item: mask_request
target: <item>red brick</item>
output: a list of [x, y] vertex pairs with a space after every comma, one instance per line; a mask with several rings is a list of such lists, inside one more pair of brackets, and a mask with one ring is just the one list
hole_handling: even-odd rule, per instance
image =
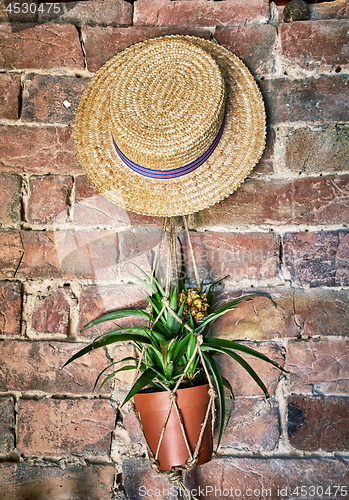
[[324, 224], [339, 224], [348, 219], [349, 211], [348, 199], [349, 181], [349, 175], [329, 176], [309, 178], [301, 178], [291, 181], [264, 179], [253, 178], [247, 181], [232, 195], [209, 209], [201, 211], [194, 215], [195, 227], [211, 225], [252, 224], [260, 225], [311, 224], [317, 225]]
[[[264, 394], [262, 390], [244, 368], [229, 356], [220, 354], [215, 357], [221, 369], [221, 374], [231, 382], [235, 397], [244, 396], [244, 397], [253, 396], [260, 396]], [[270, 395], [274, 394], [281, 372], [279, 369], [264, 361], [242, 353], [237, 351], [237, 354], [241, 355], [251, 366], [255, 370], [266, 386]], [[246, 344], [250, 347], [262, 353], [283, 366], [284, 362], [284, 356], [283, 349], [276, 344], [269, 344], [268, 348], [265, 346]]]
[[[220, 336], [230, 339], [259, 340], [270, 340], [276, 338], [295, 338], [301, 334], [304, 338], [311, 336], [349, 336], [348, 290], [338, 290], [314, 289], [311, 290], [274, 288], [269, 287], [264, 289], [254, 290], [269, 293], [277, 304], [276, 308], [270, 300], [264, 297], [256, 297], [252, 300], [240, 304], [238, 308], [227, 313], [212, 324], [211, 330], [213, 335]], [[227, 290], [216, 298], [223, 298], [225, 302], [246, 294], [250, 294], [252, 290], [234, 291]], [[327, 321], [330, 316], [331, 322]]]
[[286, 147], [286, 164], [287, 168], [293, 171], [309, 175], [316, 173], [342, 172], [349, 169], [349, 128], [347, 125], [335, 124], [326, 126], [313, 130], [308, 127], [304, 127], [294, 130], [290, 130], [287, 138]]
[[32, 315], [32, 326], [37, 332], [44, 333], [54, 333], [66, 335], [68, 334], [68, 330], [70, 307], [65, 295], [64, 290], [56, 289], [49, 294], [49, 296], [40, 296], [36, 298], [36, 305], [35, 310]]
[[111, 500], [113, 497], [113, 487], [115, 471], [114, 465], [110, 464], [97, 465], [95, 464], [86, 464], [86, 465], [66, 463], [63, 467], [54, 463], [47, 465], [30, 464], [23, 461], [19, 463], [0, 463], [0, 475], [2, 479], [0, 495], [0, 500], [8, 500], [18, 498], [48, 499], [53, 498], [56, 500], [67, 500], [67, 498], [77, 500], [83, 499], [100, 500]]
[[0, 334], [5, 335], [19, 335], [20, 331], [21, 311], [22, 302], [21, 297], [21, 287], [19, 282], [0, 282]]
[[349, 428], [347, 424], [349, 416], [349, 398], [321, 397], [313, 397], [315, 398], [296, 396], [292, 396], [287, 399], [288, 417], [288, 433], [290, 442], [295, 448], [310, 451], [318, 450], [329, 451], [344, 451], [349, 450]]
[[38, 401], [28, 400], [21, 400], [19, 404], [18, 427], [18, 451], [28, 456], [32, 455], [51, 456], [66, 456], [70, 454], [87, 455], [100, 455], [108, 456], [110, 451], [112, 432], [115, 426], [116, 411], [108, 400], [87, 400], [83, 399], [71, 400], [43, 399]]
[[81, 173], [82, 169], [77, 160], [74, 145], [73, 134], [73, 130], [71, 126], [64, 127], [46, 126], [39, 127], [25, 126], [0, 126], [0, 132], [2, 139], [0, 143], [0, 169], [19, 173], [28, 172], [39, 174], [55, 173], [56, 174], [66, 174]]
[[[306, 489], [307, 493], [310, 492], [309, 499], [313, 491], [308, 488], [319, 486], [324, 489], [322, 494], [313, 498], [325, 498], [325, 491], [329, 487], [333, 498], [335, 494], [334, 485], [342, 485], [346, 487], [349, 483], [349, 471], [345, 460], [330, 458], [268, 458], [264, 457], [242, 458], [233, 458], [228, 457], [215, 459], [195, 469], [187, 474], [186, 482], [190, 488], [196, 488], [200, 485], [206, 495], [201, 497], [207, 500], [216, 500], [223, 497], [223, 489], [229, 490], [229, 496], [225, 494], [226, 498], [257, 498], [261, 500], [287, 498], [297, 498], [296, 488], [298, 485], [298, 498], [300, 494], [302, 484]], [[213, 485], [213, 491], [205, 488]], [[132, 497], [138, 500], [138, 496]]]
[[[150, 466], [148, 460], [134, 459], [132, 460], [128, 458], [124, 460], [122, 465], [125, 491], [128, 499], [140, 500], [144, 498], [153, 500], [153, 498], [164, 499], [171, 499], [176, 498], [176, 490], [170, 490], [173, 488], [173, 484], [169, 480], [167, 474], [157, 474]], [[150, 491], [148, 496], [144, 496], [144, 487], [146, 492]]]
[[186, 1], [156, 0], [137, 0], [134, 6], [134, 24], [141, 26], [214, 26], [231, 25], [251, 21], [266, 22], [269, 18], [269, 4], [267, 0], [252, 0], [248, 3], [243, 0], [227, 0], [223, 2], [213, 2], [205, 0]]
[[348, 391], [349, 369], [349, 341], [343, 337], [343, 339], [319, 340], [320, 341], [306, 340], [293, 341], [288, 344], [287, 357], [287, 368], [290, 372], [290, 391], [293, 393], [320, 395], [346, 395]]
[[131, 45], [145, 40], [150, 38], [174, 34], [186, 34], [205, 38], [209, 38], [210, 32], [206, 29], [188, 26], [188, 28], [178, 27], [180, 28], [162, 27], [141, 27], [133, 26], [128, 28], [100, 27], [94, 27], [82, 26], [82, 32], [86, 54], [88, 71], [95, 71], [100, 68], [103, 64], [117, 53], [123, 50]]
[[20, 75], [14, 74], [0, 74], [0, 119], [18, 119], [19, 111], [19, 101], [21, 88]]
[[349, 255], [348, 251], [349, 231], [325, 231], [323, 232], [286, 233], [284, 236], [284, 253], [286, 266], [291, 275], [292, 279], [296, 284], [303, 285], [309, 285], [310, 287], [327, 286], [345, 286], [349, 284]]
[[7, 69], [22, 69], [26, 68], [49, 69], [59, 68], [76, 69], [84, 69], [84, 64], [83, 53], [80, 45], [79, 36], [76, 28], [71, 25], [59, 25], [51, 23], [43, 25], [23, 24], [18, 26], [11, 24], [0, 25], [0, 68]]
[[73, 177], [65, 176], [43, 176], [30, 178], [30, 194], [28, 202], [28, 221], [31, 223], [46, 223], [50, 222], [57, 223], [63, 223], [68, 222], [67, 218], [68, 212], [68, 204], [73, 184]]
[[324, 2], [317, 4], [309, 5], [310, 11], [310, 19], [314, 21], [315, 20], [330, 19], [344, 19], [349, 18], [349, 4], [348, 0], [338, 0], [336, 1]]
[[[105, 313], [119, 309], [128, 309], [145, 308], [148, 302], [142, 294], [140, 290], [146, 291], [144, 287], [136, 285], [109, 285], [105, 286], [91, 285], [83, 287], [80, 299], [80, 316], [79, 329], [81, 329], [93, 320]], [[137, 318], [132, 317], [128, 320], [120, 320], [104, 323], [83, 331], [79, 334], [84, 338], [91, 339], [100, 334], [112, 330], [116, 325], [131, 326], [137, 322]]]
[[0, 270], [0, 276], [3, 278], [13, 278], [20, 263], [24, 252], [23, 244], [20, 232], [16, 231], [11, 232], [7, 231], [0, 231], [0, 259], [1, 263]]
[[118, 206], [110, 201], [98, 192], [90, 182], [86, 176], [78, 176], [75, 180], [75, 204], [73, 214], [74, 223], [80, 226], [96, 226], [111, 225], [111, 220], [121, 231], [135, 225], [147, 226], [146, 225], [162, 226], [162, 219], [158, 217], [145, 216], [130, 212]]
[[[62, 369], [65, 362], [87, 344], [50, 341], [37, 341], [33, 342], [23, 341], [6, 341], [0, 343], [1, 354], [0, 367], [0, 391], [42, 391], [57, 394], [71, 393], [76, 394], [91, 394], [95, 381], [99, 373], [111, 363], [103, 348], [95, 350], [93, 355], [87, 355], [76, 360]], [[102, 393], [109, 393], [112, 383], [107, 383], [103, 387]]]
[[266, 80], [259, 82], [265, 102], [268, 121], [271, 123], [326, 120], [331, 121], [349, 121], [348, 76], [334, 75], [331, 76], [321, 76], [317, 78], [309, 78], [301, 80], [276, 79], [270, 80]]
[[100, 230], [93, 230], [89, 231], [22, 231], [21, 235], [24, 247], [24, 255], [18, 269], [18, 277], [45, 278], [63, 277], [68, 278], [83, 278], [112, 279], [117, 277], [117, 236], [114, 231]]
[[[11, 22], [14, 31], [21, 31], [21, 23], [28, 23], [37, 21], [37, 17], [38, 0], [32, 0], [33, 7], [31, 7], [33, 12], [30, 12], [30, 7], [28, 6], [28, 12], [24, 12], [27, 10], [23, 4], [28, 3], [24, 0], [19, 0], [20, 12], [14, 12], [14, 7], [13, 3], [8, 0], [3, 0], [0, 4], [0, 22]], [[11, 7], [6, 12], [6, 9], [9, 5], [11, 3]]]
[[14, 441], [15, 421], [15, 417], [14, 402], [12, 398], [0, 398], [0, 454], [5, 455], [14, 449]]
[[277, 32], [275, 27], [270, 24], [253, 24], [251, 25], [237, 26], [233, 29], [224, 27], [216, 29], [214, 36], [218, 43], [230, 50], [243, 60], [253, 74], [269, 74], [272, 70], [274, 57], [273, 52], [275, 48]]
[[281, 43], [282, 47], [282, 53], [291, 64], [299, 66], [308, 70], [312, 70], [316, 68], [324, 68], [333, 70], [338, 66], [347, 66], [349, 61], [347, 51], [347, 46], [349, 42], [348, 35], [349, 24], [348, 21], [329, 20], [315, 22], [311, 21], [307, 21], [299, 23], [284, 23], [280, 24]]
[[[243, 233], [230, 233], [210, 232], [209, 231], [202, 233], [191, 232], [191, 239], [200, 279], [206, 279], [215, 280], [230, 275], [230, 279], [234, 280], [238, 280], [242, 278], [257, 279], [266, 279], [275, 277], [277, 273], [278, 251], [278, 239], [271, 234]], [[187, 277], [193, 277], [192, 263], [186, 236], [182, 236], [182, 240], [185, 258]]]
[[[85, 78], [80, 78], [46, 75], [39, 75], [29, 74], [24, 81], [23, 100], [23, 105], [21, 119], [26, 122], [70, 123], [74, 123], [75, 117], [82, 93], [88, 83], [89, 79]], [[65, 101], [68, 104], [64, 105]]]
[[95, 0], [87, 0], [82, 3], [66, 1], [59, 4], [60, 9], [60, 13], [55, 13], [53, 7], [49, 13], [47, 8], [44, 12], [39, 14], [39, 22], [54, 22], [75, 24], [76, 26], [87, 25], [102, 25], [127, 26], [132, 24], [132, 8], [131, 4], [123, 0], [103, 0], [103, 4]]
[[232, 412], [229, 421], [225, 427], [220, 447], [226, 451], [238, 450], [269, 451], [274, 449], [277, 444], [280, 434], [278, 422], [278, 412], [276, 407], [270, 408], [269, 404], [263, 399], [259, 399], [237, 398]]
[[15, 174], [1, 173], [0, 174], [0, 223], [5, 224], [17, 223], [20, 222], [21, 214], [21, 189], [22, 181], [21, 177]]

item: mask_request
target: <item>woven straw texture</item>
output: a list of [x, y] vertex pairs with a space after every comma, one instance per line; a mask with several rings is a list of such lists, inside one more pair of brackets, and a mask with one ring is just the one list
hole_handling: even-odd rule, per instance
[[[75, 143], [79, 159], [89, 178], [96, 188], [111, 201], [127, 209], [144, 215], [163, 216], [186, 215], [209, 207], [224, 199], [237, 189], [261, 157], [265, 143], [265, 113], [261, 94], [251, 74], [242, 61], [225, 48], [211, 41], [189, 36], [175, 35], [148, 40], [132, 46], [117, 54], [98, 70], [83, 94], [77, 114], [75, 126]], [[217, 147], [208, 159], [194, 171], [176, 178], [164, 179], [149, 178], [135, 172], [123, 162], [116, 152], [113, 139], [126, 157], [143, 167], [164, 171], [184, 166], [202, 155], [212, 144], [221, 126], [224, 116], [224, 130]]]

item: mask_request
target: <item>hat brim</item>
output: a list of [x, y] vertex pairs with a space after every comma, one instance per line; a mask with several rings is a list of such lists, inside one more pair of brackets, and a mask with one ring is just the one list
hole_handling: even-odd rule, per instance
[[[186, 215], [210, 207], [229, 196], [237, 189], [259, 160], [264, 150], [266, 130], [264, 105], [260, 91], [251, 73], [242, 61], [228, 50], [215, 42], [190, 36], [172, 35], [186, 40], [200, 47], [211, 55], [221, 70], [226, 84], [226, 105], [224, 131], [218, 145], [212, 154], [199, 168], [188, 174], [172, 179], [155, 179], [143, 176], [135, 172], [121, 160], [114, 147], [109, 114], [109, 96], [114, 77], [125, 56], [125, 51], [119, 53], [102, 66], [92, 79], [83, 94], [76, 117], [74, 137], [78, 157], [89, 179], [102, 194], [111, 201], [126, 209], [140, 214], [154, 216], [169, 216]], [[142, 42], [133, 47], [142, 47]]]

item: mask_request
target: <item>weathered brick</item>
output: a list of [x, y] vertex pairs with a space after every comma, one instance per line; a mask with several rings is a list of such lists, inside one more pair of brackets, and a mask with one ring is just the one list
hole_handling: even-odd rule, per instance
[[335, 0], [337, 1], [324, 2], [312, 5], [309, 5], [309, 9], [310, 13], [309, 19], [313, 20], [336, 19], [345, 19], [349, 18], [349, 5], [348, 0]]
[[0, 398], [0, 454], [4, 455], [8, 453], [13, 450], [14, 446], [14, 437], [15, 419], [14, 402], [12, 398]]
[[64, 278], [82, 277], [104, 279], [114, 279], [117, 275], [117, 236], [114, 231], [98, 230], [84, 231], [22, 231], [21, 236], [24, 248], [24, 254], [17, 272], [19, 277], [43, 278], [66, 277]]
[[83, 226], [101, 226], [114, 224], [121, 230], [129, 228], [135, 225], [148, 225], [161, 226], [162, 222], [161, 218], [141, 215], [126, 210], [118, 206], [110, 201], [98, 192], [91, 183], [86, 176], [78, 176], [75, 180], [75, 202], [73, 214], [73, 219], [74, 223]]
[[18, 119], [19, 109], [19, 103], [21, 88], [20, 75], [14, 74], [0, 74], [0, 119]]
[[316, 22], [309, 21], [294, 23], [282, 23], [280, 26], [282, 53], [291, 64], [299, 66], [308, 70], [312, 70], [316, 68], [324, 68], [333, 70], [339, 66], [345, 68], [349, 62], [347, 49], [349, 42], [348, 32], [349, 24], [348, 20], [329, 20]]
[[331, 76], [321, 76], [317, 78], [310, 78], [299, 80], [278, 79], [266, 80], [259, 82], [265, 102], [268, 122], [273, 123], [328, 120], [329, 121], [349, 121], [348, 77], [345, 75], [341, 76], [336, 74]]
[[87, 0], [82, 3], [80, 2], [66, 1], [57, 5], [59, 6], [59, 13], [55, 12], [53, 8], [49, 11], [45, 8], [43, 13], [39, 13], [39, 22], [51, 23], [53, 22], [74, 24], [78, 26], [85, 25], [102, 25], [127, 26], [132, 24], [132, 8], [131, 4], [123, 0], [103, 0], [103, 4], [95, 0]]
[[70, 123], [74, 123], [75, 117], [82, 93], [88, 83], [89, 79], [85, 78], [45, 75], [39, 75], [29, 74], [24, 81], [23, 98], [23, 105], [21, 119], [26, 122]]
[[20, 232], [16, 231], [11, 232], [7, 231], [0, 231], [0, 259], [1, 263], [0, 270], [0, 274], [1, 278], [11, 278], [15, 277], [16, 271], [21, 261], [21, 259], [24, 253], [24, 249], [22, 240]]
[[41, 176], [30, 178], [30, 194], [28, 202], [28, 221], [31, 223], [63, 223], [67, 222], [68, 203], [72, 188], [73, 180], [71, 176]]
[[344, 124], [335, 124], [313, 129], [308, 127], [304, 127], [289, 131], [286, 144], [286, 162], [287, 168], [293, 171], [308, 175], [314, 173], [342, 172], [349, 169], [349, 127]]
[[[195, 469], [187, 474], [186, 482], [190, 488], [198, 489], [199, 484], [204, 492], [206, 500], [215, 500], [219, 498], [257, 498], [261, 500], [287, 498], [295, 498], [300, 495], [300, 488], [302, 484], [306, 488], [309, 493], [309, 498], [313, 497], [310, 487], [314, 487], [321, 486], [324, 490], [317, 490], [322, 494], [313, 498], [322, 498], [325, 494], [326, 489], [330, 487], [330, 495], [335, 496], [335, 485], [342, 485], [346, 487], [349, 483], [349, 473], [346, 460], [319, 458], [230, 458], [217, 458]], [[136, 494], [134, 500], [140, 500]], [[296, 489], [298, 485], [298, 495]]]
[[55, 289], [46, 296], [39, 295], [36, 299], [35, 309], [32, 315], [32, 320], [31, 325], [37, 332], [44, 333], [60, 334], [67, 335], [68, 330], [70, 307], [69, 303], [65, 295], [64, 290], [60, 289]]
[[301, 178], [291, 181], [253, 178], [247, 181], [232, 195], [214, 206], [194, 214], [195, 227], [211, 225], [236, 224], [276, 225], [295, 224], [339, 224], [348, 219], [349, 208], [348, 203], [349, 175], [341, 176], [328, 176], [309, 178]]
[[287, 398], [288, 420], [288, 434], [290, 442], [295, 448], [305, 450], [344, 451], [349, 450], [349, 428], [346, 424], [349, 417], [349, 398], [321, 397], [312, 397], [291, 396]]
[[78, 33], [75, 27], [71, 25], [58, 25], [51, 23], [43, 25], [23, 24], [18, 26], [11, 24], [7, 24], [0, 26], [0, 68], [5, 69], [22, 69], [26, 68], [49, 69], [57, 68], [78, 69], [84, 69], [84, 61]]
[[[260, 396], [264, 394], [262, 390], [244, 368], [234, 360], [227, 355], [219, 354], [216, 358], [221, 370], [222, 375], [230, 381], [234, 392], [235, 397], [244, 396], [244, 397], [253, 396]], [[266, 386], [270, 395], [274, 394], [281, 372], [279, 369], [267, 362], [243, 353], [236, 352], [246, 360], [257, 373]], [[284, 354], [283, 349], [276, 344], [270, 344], [266, 346], [246, 344], [250, 347], [264, 354], [269, 358], [277, 362], [282, 366], [284, 365]]]
[[[166, 474], [157, 474], [150, 466], [148, 460], [141, 459], [133, 460], [127, 458], [123, 462], [122, 466], [123, 470], [124, 484], [127, 497], [135, 500], [139, 500], [142, 498], [157, 498], [167, 500], [171, 500], [176, 497], [176, 493]], [[144, 490], [146, 495], [148, 491], [148, 496], [144, 496]]]
[[99, 399], [91, 400], [78, 399], [74, 400], [43, 399], [38, 401], [28, 400], [21, 400], [19, 404], [18, 427], [18, 442], [17, 447], [19, 452], [27, 456], [31, 455], [54, 456], [74, 454], [83, 455], [100, 455], [109, 456], [112, 432], [115, 426], [116, 411], [108, 400]]
[[252, 0], [248, 3], [243, 0], [227, 0], [224, 2], [213, 2], [205, 0], [197, 0], [190, 2], [186, 1], [156, 0], [137, 0], [134, 6], [134, 24], [141, 26], [212, 26], [231, 25], [253, 20], [260, 22], [266, 22], [269, 18], [269, 4], [267, 0]]
[[214, 36], [219, 43], [231, 51], [243, 60], [253, 74], [267, 74], [272, 71], [273, 63], [273, 51], [275, 47], [277, 33], [275, 27], [270, 24], [254, 24], [250, 25], [238, 26], [233, 29], [224, 27], [216, 29]]
[[82, 26], [82, 33], [86, 52], [87, 66], [90, 71], [96, 71], [100, 67], [108, 60], [116, 54], [131, 45], [145, 40], [150, 38], [174, 34], [186, 34], [209, 39], [210, 33], [208, 29], [193, 27], [184, 28], [182, 27], [175, 28], [167, 27], [141, 27], [133, 26], [128, 28], [100, 27], [94, 27]]
[[[26, 12], [27, 8], [22, 4], [29, 3], [24, 0], [19, 0], [19, 12], [14, 12], [14, 3], [9, 0], [2, 0], [0, 3], [0, 22], [10, 22], [13, 28], [13, 32], [17, 32], [21, 30], [21, 23], [33, 23], [37, 21], [37, 17], [38, 0], [31, 0], [28, 6], [28, 12]], [[32, 12], [30, 12], [30, 4], [34, 4], [31, 8]], [[18, 11], [18, 8], [15, 9]]]
[[77, 160], [74, 146], [73, 135], [73, 130], [71, 126], [64, 127], [46, 126], [39, 127], [25, 126], [0, 126], [0, 132], [2, 139], [0, 143], [0, 170], [41, 174], [53, 173], [62, 174], [82, 173], [82, 169]]
[[290, 372], [290, 392], [295, 393], [319, 395], [346, 395], [348, 391], [349, 369], [349, 341], [345, 338], [341, 339], [331, 339], [315, 341], [311, 340], [302, 340], [289, 342], [287, 352], [287, 368]]
[[[223, 277], [229, 274], [231, 279], [237, 280], [242, 278], [259, 279], [263, 279], [275, 277], [277, 273], [278, 249], [279, 245], [278, 238], [270, 234], [244, 233], [230, 233], [210, 232], [208, 231], [204, 233], [191, 233], [191, 239], [200, 279], [206, 279], [215, 280]], [[192, 265], [188, 243], [185, 234], [181, 238], [184, 252], [187, 277], [193, 277]]]
[[21, 177], [15, 174], [4, 173], [0, 173], [0, 224], [8, 224], [20, 222], [21, 212], [21, 189], [22, 181]]
[[[134, 285], [110, 285], [104, 286], [92, 285], [88, 285], [83, 288], [80, 299], [80, 316], [79, 329], [81, 329], [93, 320], [105, 313], [120, 309], [128, 309], [145, 308], [148, 302], [142, 294], [141, 290], [145, 291], [145, 287]], [[138, 321], [136, 317], [130, 317], [130, 319], [124, 319], [100, 324], [86, 330], [81, 331], [80, 335], [85, 338], [91, 339], [100, 334], [112, 330], [116, 325], [131, 326]]]
[[225, 427], [221, 443], [221, 448], [228, 450], [249, 450], [258, 451], [273, 450], [277, 443], [280, 435], [280, 431], [278, 423], [278, 412], [276, 407], [271, 408], [265, 400], [259, 399], [237, 398], [228, 423]]
[[284, 236], [284, 250], [285, 264], [294, 282], [299, 285], [309, 285], [310, 287], [325, 286], [344, 286], [349, 284], [349, 255], [348, 250], [349, 232], [344, 230], [342, 231], [333, 231], [294, 233], [286, 233]]
[[[57, 394], [71, 393], [78, 394], [87, 394], [92, 393], [94, 383], [100, 371], [107, 367], [111, 363], [103, 348], [95, 350], [93, 354], [79, 358], [62, 369], [65, 362], [87, 344], [50, 341], [37, 341], [33, 342], [21, 341], [6, 341], [0, 343], [1, 356], [0, 365], [0, 391], [42, 391]], [[106, 383], [101, 392], [106, 393], [110, 392], [111, 383]]]
[[80, 500], [84, 499], [97, 500], [111, 500], [113, 497], [113, 486], [115, 471], [113, 464], [106, 464], [102, 465], [90, 464], [84, 465], [67, 463], [64, 467], [52, 463], [48, 466], [44, 465], [34, 465], [24, 462], [17, 463], [0, 463], [0, 475], [2, 479], [1, 485], [0, 496], [0, 500], [11, 500], [17, 498], [25, 498], [46, 499], [53, 498], [56, 500]]
[[19, 282], [0, 282], [0, 333], [3, 335], [19, 335], [20, 331], [21, 309], [22, 304], [21, 295], [21, 287]]
[[[256, 297], [252, 300], [239, 304], [238, 308], [227, 313], [216, 320], [212, 325], [211, 330], [213, 335], [220, 336], [230, 339], [259, 340], [270, 340], [276, 338], [295, 338], [301, 334], [305, 337], [318, 335], [323, 336], [333, 335], [345, 337], [349, 335], [349, 327], [348, 290], [327, 290], [322, 288], [309, 290], [297, 289], [286, 289], [269, 287], [254, 291], [266, 292], [270, 294], [277, 306], [276, 308], [267, 297]], [[228, 290], [216, 297], [224, 299], [223, 304], [242, 295], [250, 294], [252, 290], [234, 291]]]

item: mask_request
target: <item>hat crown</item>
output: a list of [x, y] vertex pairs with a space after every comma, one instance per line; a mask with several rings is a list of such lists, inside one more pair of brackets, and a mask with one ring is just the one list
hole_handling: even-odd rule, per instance
[[135, 45], [124, 51], [125, 55], [119, 67], [110, 96], [109, 112], [111, 120], [113, 137], [119, 149], [129, 160], [147, 168], [164, 171], [183, 166], [200, 157], [211, 145], [215, 139], [221, 126], [224, 114], [225, 91], [223, 78], [216, 62], [207, 52], [183, 38], [173, 37], [165, 37], [160, 39], [153, 39], [141, 45]]

